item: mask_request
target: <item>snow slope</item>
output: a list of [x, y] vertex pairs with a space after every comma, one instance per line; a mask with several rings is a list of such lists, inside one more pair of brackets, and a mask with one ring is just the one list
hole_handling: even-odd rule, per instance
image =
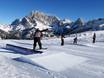
[[35, 66], [20, 62], [18, 62], [14, 60], [13, 60], [10, 58], [8, 58], [4, 56], [0, 56], [0, 78], [44, 78], [48, 77], [49, 78], [53, 78], [46, 73], [43, 72], [45, 71]]
[[[46, 56], [41, 57], [33, 59], [32, 60], [34, 61], [40, 65], [41, 65], [46, 68], [50, 70], [57, 71], [55, 72], [59, 71], [57, 72], [62, 71], [63, 71], [67, 69], [68, 68], [70, 68], [74, 66], [75, 65], [77, 65], [87, 60], [88, 59], [77, 56], [71, 55], [64, 53], [55, 53], [57, 54], [53, 54]], [[69, 59], [72, 58], [74, 59]], [[69, 62], [68, 63], [68, 61], [69, 61]]]
[[73, 38], [76, 36], [74, 35], [69, 36], [71, 37], [66, 37], [65, 40], [65, 44], [64, 46], [60, 46], [60, 38], [46, 39], [42, 40], [43, 46], [43, 47], [47, 47], [48, 49], [39, 50], [44, 52], [45, 53], [39, 54], [25, 55], [19, 54], [17, 51], [17, 54], [13, 51], [5, 49], [6, 48], [6, 44], [10, 44], [28, 48], [32, 48], [33, 40], [0, 40], [0, 78], [104, 78], [104, 31], [98, 31], [96, 32], [95, 32], [97, 36], [97, 39], [95, 44], [92, 44], [92, 36], [94, 32], [86, 32], [77, 34], [78, 36], [78, 44], [76, 45], [72, 44], [73, 42]]

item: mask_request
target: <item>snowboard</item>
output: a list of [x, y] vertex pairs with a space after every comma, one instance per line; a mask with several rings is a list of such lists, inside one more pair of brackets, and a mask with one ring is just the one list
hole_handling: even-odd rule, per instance
[[49, 48], [46, 48], [38, 49], [40, 48], [36, 49], [37, 50], [45, 50]]
[[42, 51], [38, 51], [36, 48], [36, 50], [30, 49], [28, 48], [27, 50], [32, 52], [33, 54], [36, 53], [44, 53]]

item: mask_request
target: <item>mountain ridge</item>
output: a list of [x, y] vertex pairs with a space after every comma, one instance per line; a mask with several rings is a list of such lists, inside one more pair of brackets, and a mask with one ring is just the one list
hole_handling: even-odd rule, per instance
[[[17, 37], [15, 38], [19, 38], [22, 39], [20, 38], [28, 39], [26, 38], [30, 39], [32, 34], [34, 33], [36, 28], [39, 28], [40, 30], [44, 30], [48, 29], [49, 30], [51, 29], [53, 33], [53, 34], [58, 35], [63, 34], [61, 33], [67, 34], [71, 34], [81, 32], [92, 30], [92, 31], [99, 30], [104, 30], [104, 18], [100, 18], [91, 20], [87, 22], [85, 22], [81, 19], [83, 18], [79, 18], [75, 21], [71, 21], [70, 19], [60, 19], [59, 17], [46, 14], [46, 13], [38, 11], [32, 11], [31, 13], [26, 16], [23, 17], [19, 19], [15, 19], [10, 25], [0, 25], [0, 29], [3, 31], [7, 32], [11, 35], [12, 33], [12, 37], [14, 35]], [[17, 36], [18, 34], [18, 37]], [[23, 37], [24, 36], [26, 37]]]

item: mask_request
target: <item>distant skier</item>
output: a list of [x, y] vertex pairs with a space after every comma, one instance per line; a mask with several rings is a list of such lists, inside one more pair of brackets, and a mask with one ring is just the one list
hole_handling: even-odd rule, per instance
[[61, 38], [61, 46], [65, 45], [64, 44], [64, 35], [62, 33]]
[[37, 28], [34, 34], [34, 39], [33, 50], [37, 49], [36, 48], [37, 42], [38, 44], [40, 49], [42, 49], [42, 42], [41, 44], [42, 32], [38, 29]]
[[93, 43], [95, 43], [96, 39], [96, 34], [94, 32], [93, 37]]
[[78, 41], [77, 37], [77, 35], [74, 39], [73, 44], [77, 44], [77, 39]]

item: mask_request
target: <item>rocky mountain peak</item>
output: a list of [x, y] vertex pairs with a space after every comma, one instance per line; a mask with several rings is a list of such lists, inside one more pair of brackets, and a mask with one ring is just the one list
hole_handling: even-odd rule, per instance
[[84, 23], [82, 19], [80, 18], [79, 18], [74, 22], [80, 26], [82, 26]]
[[38, 11], [32, 11], [29, 16], [32, 20], [36, 20], [43, 23], [45, 25], [49, 25], [53, 23], [60, 21], [59, 20], [56, 16], [52, 16], [42, 12]]

